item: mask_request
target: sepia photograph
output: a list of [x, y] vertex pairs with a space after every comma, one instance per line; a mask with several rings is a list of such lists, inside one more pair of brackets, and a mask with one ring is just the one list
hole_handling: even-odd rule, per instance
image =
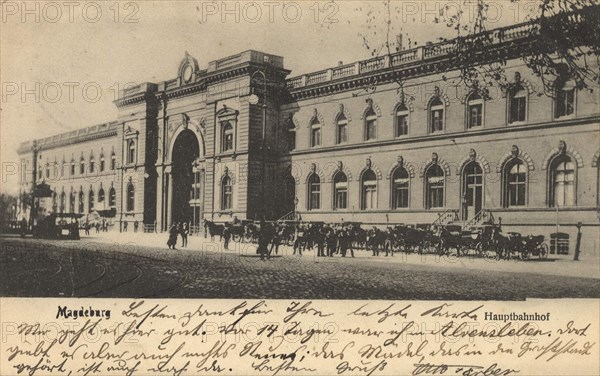
[[0, 9], [0, 376], [181, 376], [185, 375], [272, 376], [600, 376], [600, 0], [292, 0], [288, 1], [120, 0], [1, 0]]
[[600, 5], [596, 0], [462, 1], [246, 1], [2, 1], [1, 50], [1, 143], [2, 171], [0, 296], [20, 298], [167, 298], [517, 301], [533, 298], [600, 298], [600, 81], [599, 77]]

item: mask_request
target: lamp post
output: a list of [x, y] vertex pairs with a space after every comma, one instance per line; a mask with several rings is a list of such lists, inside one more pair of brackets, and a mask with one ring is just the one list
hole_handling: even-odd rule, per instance
[[[262, 111], [262, 125], [261, 156], [261, 184], [260, 219], [264, 219], [265, 213], [264, 204], [265, 206], [265, 175], [266, 153], [266, 128], [267, 106], [267, 79], [265, 73], [257, 69], [251, 76], [251, 82], [254, 82], [256, 75], [261, 76], [263, 86]], [[252, 94], [249, 99], [250, 103], [255, 105], [259, 103], [259, 98], [256, 94]]]

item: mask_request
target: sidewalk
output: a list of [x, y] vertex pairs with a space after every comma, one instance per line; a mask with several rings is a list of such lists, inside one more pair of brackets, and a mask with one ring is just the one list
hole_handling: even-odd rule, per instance
[[[454, 256], [446, 256], [442, 257], [432, 254], [421, 255], [415, 254], [397, 253], [392, 257], [386, 257], [384, 251], [378, 256], [373, 257], [371, 251], [355, 250], [355, 258], [348, 257], [342, 258], [339, 254], [332, 257], [316, 257], [316, 249], [304, 252], [302, 257], [294, 256], [292, 248], [283, 244], [279, 249], [279, 256], [290, 259], [295, 259], [305, 262], [326, 263], [363, 263], [385, 267], [399, 268], [403, 264], [420, 265], [427, 269], [440, 267], [445, 268], [468, 270], [494, 271], [512, 273], [526, 273], [600, 279], [600, 263], [599, 259], [593, 260], [572, 261], [572, 258], [552, 258], [551, 254], [547, 260], [538, 260], [534, 258], [528, 261], [512, 260], [508, 261], [473, 257], [469, 256], [458, 258]], [[120, 233], [116, 232], [100, 233], [90, 232], [89, 236], [82, 235], [81, 242], [96, 242], [117, 244], [121, 247], [142, 247], [163, 248], [168, 251], [166, 244], [168, 233], [149, 233], [135, 232]], [[232, 254], [242, 257], [258, 257], [256, 253], [257, 244], [248, 243], [239, 243], [231, 241], [228, 250], [223, 250], [223, 243], [217, 235], [214, 242], [204, 237], [195, 235], [188, 237], [188, 248], [181, 248], [181, 240], [179, 236], [177, 246], [178, 252], [206, 252]]]

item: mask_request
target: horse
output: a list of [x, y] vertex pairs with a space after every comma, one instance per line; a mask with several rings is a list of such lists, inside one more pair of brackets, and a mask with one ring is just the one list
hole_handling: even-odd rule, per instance
[[217, 224], [212, 221], [208, 220], [204, 220], [204, 226], [205, 230], [208, 229], [208, 232], [210, 236], [213, 241], [215, 236], [218, 235], [220, 236], [220, 241], [221, 241], [223, 237], [223, 233], [225, 226], [222, 224]]

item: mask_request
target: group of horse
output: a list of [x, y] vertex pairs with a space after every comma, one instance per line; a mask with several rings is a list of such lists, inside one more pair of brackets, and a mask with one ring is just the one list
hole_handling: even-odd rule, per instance
[[[500, 226], [492, 223], [486, 223], [466, 229], [459, 225], [413, 226], [400, 224], [389, 226], [384, 230], [376, 227], [363, 228], [362, 224], [354, 222], [331, 224], [320, 222], [263, 222], [264, 232], [271, 241], [291, 246], [300, 246], [304, 249], [313, 250], [323, 238], [323, 235], [338, 237], [343, 233], [349, 236], [352, 240], [350, 244], [351, 248], [372, 251], [375, 256], [381, 251], [390, 250], [397, 252], [444, 255], [469, 256], [507, 260], [515, 258], [526, 259], [532, 257], [546, 258], [548, 254], [548, 246], [543, 235], [533, 236], [523, 236], [515, 232], [502, 233]], [[217, 223], [205, 219], [204, 224], [205, 232], [213, 241], [217, 235], [221, 238], [228, 232], [234, 242], [257, 243], [261, 232], [261, 224], [257, 222]]]

